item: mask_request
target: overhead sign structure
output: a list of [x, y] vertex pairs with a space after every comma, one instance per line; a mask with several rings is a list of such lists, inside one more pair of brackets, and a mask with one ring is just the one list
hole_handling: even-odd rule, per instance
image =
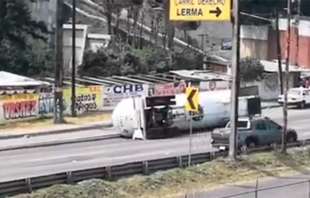
[[187, 99], [185, 107], [187, 111], [195, 112], [199, 112], [199, 89], [197, 88], [190, 87], [186, 88], [186, 97]]
[[170, 20], [175, 21], [230, 21], [231, 19], [231, 0], [170, 0], [170, 8], [169, 12]]

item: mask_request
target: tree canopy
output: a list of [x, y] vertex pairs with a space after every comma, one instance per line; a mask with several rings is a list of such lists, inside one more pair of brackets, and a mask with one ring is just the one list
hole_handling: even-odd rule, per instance
[[248, 82], [262, 79], [263, 77], [264, 68], [262, 64], [258, 61], [260, 60], [249, 58], [245, 58], [240, 60], [240, 79], [245, 82]]
[[102, 76], [121, 75], [140, 74], [152, 72], [165, 72], [170, 70], [183, 69], [193, 69], [198, 68], [202, 66], [202, 55], [194, 53], [190, 50], [185, 50], [182, 52], [173, 52], [171, 56], [172, 60], [171, 61], [167, 50], [159, 47], [146, 47], [142, 49], [138, 49], [132, 46], [128, 45], [124, 43], [114, 43], [107, 48], [101, 49], [96, 52], [89, 51], [85, 53], [84, 57], [84, 61], [79, 70], [79, 75]]
[[52, 55], [46, 45], [46, 37], [47, 29], [43, 22], [37, 22], [31, 18], [31, 14], [25, 2], [20, 0], [1, 0], [0, 3], [0, 64], [0, 70], [3, 70], [20, 74], [31, 75], [40, 74], [49, 65], [48, 61], [51, 60]]

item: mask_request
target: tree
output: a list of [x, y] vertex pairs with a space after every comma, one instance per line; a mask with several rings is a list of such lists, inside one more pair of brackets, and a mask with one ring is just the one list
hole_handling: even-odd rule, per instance
[[258, 61], [260, 60], [249, 58], [245, 58], [240, 60], [240, 79], [245, 82], [249, 82], [262, 79], [263, 77], [264, 68], [262, 64]]
[[120, 68], [119, 61], [117, 56], [109, 56], [109, 54], [103, 50], [98, 50], [97, 52], [87, 51], [84, 55], [84, 59], [83, 63], [79, 68], [79, 74], [82, 75], [87, 75], [94, 76], [98, 75], [103, 76], [120, 75]]
[[32, 20], [30, 12], [25, 2], [18, 0], [0, 0], [0, 52], [1, 53], [0, 60], [0, 70], [5, 70], [11, 72], [28, 75], [39, 74], [46, 70], [42, 67], [48, 67], [48, 62], [52, 58], [51, 53], [47, 48], [45, 43], [47, 39], [45, 36], [47, 29], [43, 22], [37, 22]]

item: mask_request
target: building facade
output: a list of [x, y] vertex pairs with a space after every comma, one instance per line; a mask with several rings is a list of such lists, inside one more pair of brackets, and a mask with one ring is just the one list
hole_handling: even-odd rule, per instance
[[[269, 60], [271, 61], [277, 59], [277, 41], [276, 32], [271, 25], [255, 26], [249, 26], [241, 25], [241, 31], [240, 38], [241, 57], [251, 57], [263, 60]], [[310, 69], [310, 18], [303, 18], [299, 20], [293, 19], [290, 26], [291, 30], [290, 43], [290, 64], [298, 66], [304, 68]], [[287, 19], [280, 19], [279, 22], [280, 38], [281, 54], [282, 60], [285, 60], [287, 55], [287, 42], [288, 36]]]

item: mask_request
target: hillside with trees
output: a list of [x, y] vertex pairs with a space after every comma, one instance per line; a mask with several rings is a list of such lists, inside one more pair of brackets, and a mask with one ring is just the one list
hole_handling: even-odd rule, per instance
[[[192, 37], [191, 33], [202, 25], [198, 22], [171, 22], [168, 18], [168, 0], [92, 0], [104, 9], [94, 8], [95, 14], [104, 17], [108, 22], [102, 26], [107, 26], [107, 33], [112, 34], [112, 41], [108, 49], [93, 53], [87, 51], [84, 57], [84, 62], [80, 69], [80, 74], [98, 74], [98, 71], [102, 75], [124, 75], [134, 73], [143, 73], [167, 71], [173, 69], [193, 69], [202, 67], [203, 54], [192, 49], [192, 47], [199, 49], [202, 45], [199, 39]], [[51, 74], [53, 70], [53, 51], [52, 46], [48, 46], [47, 41], [47, 29], [43, 23], [35, 21], [31, 18], [31, 14], [25, 3], [34, 0], [1, 0], [0, 3], [0, 70], [4, 70], [25, 75], [42, 75]], [[286, 0], [241, 0], [241, 11], [267, 17], [273, 17], [276, 8], [285, 16]], [[310, 16], [310, 1], [306, 0], [301, 0], [301, 6], [293, 5], [293, 13]], [[176, 46], [174, 40], [176, 37], [189, 46]], [[149, 37], [143, 36], [143, 26], [149, 27], [150, 31]], [[242, 16], [243, 23], [252, 23], [254, 22]], [[214, 38], [206, 38], [212, 44]], [[76, 1], [81, 5], [84, 1]], [[255, 20], [254, 23], [260, 23]], [[129, 20], [133, 20], [132, 24]]]
[[[175, 69], [194, 69], [202, 67], [202, 54], [192, 50], [186, 46], [181, 48], [174, 45], [174, 40], [177, 28], [186, 34], [187, 30], [195, 28], [192, 23], [182, 23], [174, 24], [169, 21], [167, 9], [168, 1], [162, 2], [149, 0], [141, 1], [123, 1], [95, 0], [95, 2], [102, 6], [102, 10], [95, 14], [103, 14], [107, 20], [108, 33], [112, 35], [112, 40], [109, 47], [96, 52], [87, 52], [84, 57], [84, 61], [79, 71], [79, 75], [101, 75], [105, 76], [116, 75], [125, 75], [137, 73], [163, 72]], [[151, 33], [147, 38], [142, 35], [142, 28], [143, 24], [151, 29]], [[188, 36], [185, 40], [190, 45], [198, 48], [198, 44]], [[133, 23], [128, 22], [132, 19]]]

